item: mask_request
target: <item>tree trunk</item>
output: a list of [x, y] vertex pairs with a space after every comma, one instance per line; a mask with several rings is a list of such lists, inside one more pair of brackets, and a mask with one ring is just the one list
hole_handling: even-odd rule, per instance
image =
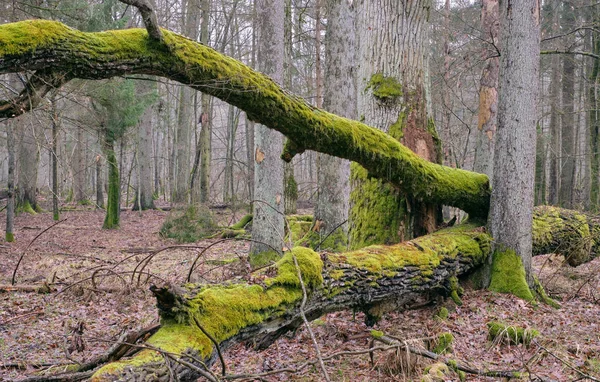
[[[183, 287], [171, 285], [152, 289], [157, 299], [162, 325], [158, 332], [147, 340], [148, 344], [177, 355], [186, 354], [197, 356], [209, 366], [217, 359], [212, 342], [199, 330], [194, 318], [219, 343], [221, 351], [238, 342], [250, 340], [257, 348], [265, 348], [286, 332], [294, 330], [302, 324], [299, 308], [302, 295], [292, 256], [296, 256], [308, 293], [305, 314], [310, 321], [328, 312], [351, 309], [365, 312], [367, 322], [371, 324], [387, 311], [405, 309], [438, 295], [458, 295], [455, 278], [465, 276], [484, 262], [491, 250], [492, 239], [482, 228], [467, 224], [438, 231], [433, 234], [391, 246], [374, 246], [351, 252], [322, 256], [306, 248], [295, 248], [276, 264], [251, 276], [252, 280], [261, 279], [260, 285], [254, 282], [211, 286], [187, 284]], [[533, 222], [534, 254], [569, 248], [564, 243], [576, 243], [589, 260], [600, 255], [600, 221], [572, 211], [549, 207], [536, 208]], [[150, 350], [144, 350], [132, 359], [112, 363], [96, 372], [91, 381], [97, 382], [114, 380], [133, 381], [140, 376], [154, 373], [156, 381], [169, 381], [169, 373], [162, 356]], [[179, 364], [170, 364], [181, 381], [194, 381], [200, 374]], [[190, 358], [181, 357], [189, 362]]]
[[40, 210], [37, 201], [37, 187], [38, 167], [40, 156], [39, 148], [37, 143], [38, 121], [34, 121], [32, 114], [20, 117], [19, 130], [20, 141], [18, 155], [18, 175], [17, 198], [16, 202], [18, 210], [25, 212], [34, 213]]
[[[280, 252], [282, 247], [284, 235], [284, 219], [283, 210], [284, 204], [283, 163], [279, 157], [283, 142], [283, 137], [280, 133], [273, 131], [262, 125], [256, 125], [254, 151], [255, 172], [254, 189], [252, 242], [250, 252], [252, 261], [262, 262], [254, 255], [264, 252], [271, 251]], [[283, 41], [284, 5], [283, 0], [261, 0], [256, 2], [256, 7], [258, 27], [258, 62], [259, 70], [268, 75], [275, 81], [281, 83], [283, 79], [283, 64], [284, 48]]]
[[[560, 205], [566, 208], [571, 208], [573, 205], [573, 198], [575, 183], [575, 170], [576, 128], [574, 116], [575, 112], [574, 106], [575, 90], [574, 86], [575, 80], [575, 64], [573, 55], [566, 54], [561, 57], [562, 61], [562, 97], [561, 130], [562, 139], [561, 164], [561, 176], [559, 198]], [[563, 10], [561, 20], [561, 24], [562, 30], [572, 30], [575, 26], [575, 18], [573, 5], [569, 0], [562, 3]], [[574, 35], [570, 34], [569, 36], [565, 37], [567, 46], [571, 46], [574, 41]]]
[[137, 126], [137, 156], [138, 166], [137, 173], [138, 179], [137, 183], [138, 189], [133, 205], [133, 210], [141, 210], [154, 209], [153, 191], [152, 150], [153, 122], [154, 108], [151, 106], [147, 108]]
[[74, 190], [74, 201], [78, 203], [84, 204], [87, 199], [86, 193], [85, 178], [86, 165], [85, 162], [85, 145], [84, 130], [83, 126], [76, 126], [76, 137], [73, 162], [74, 184], [73, 188]]
[[13, 242], [15, 238], [14, 233], [15, 202], [15, 150], [14, 127], [16, 119], [5, 124], [7, 133], [8, 168], [7, 187], [7, 206], [5, 236], [5, 240], [8, 242]]
[[[486, 49], [484, 49], [484, 57], [486, 60], [486, 65], [484, 69], [480, 80], [479, 99], [478, 132], [477, 133], [474, 166], [474, 171], [485, 174], [492, 179], [493, 175], [494, 141], [495, 141], [498, 101], [498, 92], [497, 92], [499, 73], [499, 60], [498, 53], [489, 48], [489, 44], [486, 44]], [[484, 32], [482, 37], [485, 41], [498, 42], [499, 30], [499, 9], [498, 0], [484, 0], [482, 5], [481, 24]]]
[[103, 228], [106, 229], [115, 229], [119, 227], [120, 221], [120, 183], [119, 168], [114, 149], [114, 142], [107, 137], [106, 137], [103, 143], [103, 149], [108, 167], [108, 198], [106, 208], [106, 213]]
[[51, 166], [51, 179], [52, 201], [53, 219], [57, 222], [60, 218], [58, 194], [59, 192], [58, 179], [58, 134], [60, 119], [57, 111], [56, 98], [56, 92], [53, 92], [51, 99], [51, 117], [52, 135], [50, 152]]
[[[425, 160], [439, 163], [441, 152], [432, 116], [428, 114], [426, 105], [425, 66], [429, 0], [416, 0], [411, 3], [363, 0], [357, 3], [358, 51], [360, 65], [358, 75], [358, 111], [365, 123], [376, 127], [402, 142]], [[350, 248], [358, 248], [373, 244], [393, 243], [433, 231], [440, 216], [438, 207], [418, 201], [380, 180], [368, 179], [367, 171], [355, 165], [351, 176]]]
[[[327, 0], [327, 7], [328, 20], [326, 33], [325, 48], [326, 59], [324, 97], [323, 103], [324, 109], [347, 118], [356, 119], [355, 48], [355, 10], [351, 4], [343, 0]], [[317, 201], [314, 214], [314, 224], [311, 230], [316, 237], [311, 244], [315, 246], [320, 243], [320, 249], [338, 249], [347, 247], [349, 198], [350, 188], [349, 184], [350, 166], [349, 161], [324, 154], [317, 153]]]
[[[539, 65], [540, 23], [539, 2], [527, 0], [514, 0], [501, 4], [501, 24], [503, 29], [510, 32], [502, 35], [501, 42], [500, 83], [498, 114], [498, 128], [495, 145], [494, 174], [490, 215], [491, 234], [494, 239], [494, 249], [493, 264], [490, 264], [491, 275], [490, 288], [502, 292], [512, 292], [520, 297], [532, 299], [528, 286], [533, 286], [533, 276], [531, 272], [532, 237], [531, 232], [534, 197], [536, 132], [537, 112], [537, 84]], [[524, 276], [519, 273], [521, 268], [525, 269]]]
[[560, 63], [558, 55], [551, 58], [551, 71], [550, 94], [550, 132], [551, 138], [549, 176], [549, 189], [548, 202], [553, 205], [559, 205], [559, 196], [561, 173], [561, 137], [559, 113], [560, 81]]
[[102, 156], [98, 155], [95, 160], [95, 172], [96, 178], [95, 176], [96, 194], [96, 208], [104, 208], [103, 184], [104, 184], [102, 177]]

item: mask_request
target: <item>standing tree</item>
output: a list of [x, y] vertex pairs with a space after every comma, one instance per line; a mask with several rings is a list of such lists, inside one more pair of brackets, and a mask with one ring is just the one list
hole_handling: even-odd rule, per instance
[[[324, 96], [323, 105], [325, 109], [333, 113], [352, 119], [356, 119], [356, 88], [354, 64], [355, 60], [355, 11], [353, 6], [350, 2], [343, 0], [328, 0], [326, 5], [328, 18], [325, 41], [325, 51], [326, 59]], [[311, 234], [317, 236], [311, 244], [316, 245], [325, 239], [326, 241], [321, 244], [321, 248], [339, 249], [347, 246], [347, 226], [349, 203], [349, 186], [350, 164], [347, 160], [317, 153], [317, 201], [314, 214], [314, 223]]]
[[532, 297], [529, 287], [533, 285], [533, 277], [531, 273], [532, 239], [532, 220], [534, 199], [535, 162], [538, 80], [540, 37], [540, 13], [538, 1], [524, 0], [512, 0], [500, 2], [501, 24], [504, 31], [511, 31], [501, 35], [500, 85], [498, 115], [498, 127], [494, 159], [494, 177], [491, 201], [490, 218], [491, 235], [495, 238], [490, 289], [505, 292], [509, 292], [531, 301]]
[[[360, 120], [385, 132], [405, 145], [426, 160], [439, 163], [441, 159], [441, 151], [431, 112], [427, 107], [428, 91], [426, 84], [426, 68], [428, 17], [431, 5], [431, 0], [414, 0], [409, 3], [396, 1], [372, 1], [362, 0], [357, 3], [358, 55], [358, 110]], [[357, 165], [353, 165], [351, 178], [350, 245], [353, 249], [373, 244], [394, 243], [433, 231], [440, 216], [438, 207], [424, 202], [417, 196], [407, 196], [384, 181], [372, 179], [366, 170]]]
[[102, 147], [108, 166], [108, 198], [103, 228], [107, 229], [118, 228], [120, 216], [120, 194], [121, 190], [120, 183], [119, 168], [114, 148], [115, 142], [123, 137], [128, 128], [137, 124], [140, 117], [149, 104], [153, 101], [154, 97], [146, 95], [136, 96], [134, 80], [119, 80], [115, 79], [105, 82], [91, 91], [92, 105], [99, 117], [102, 140]]
[[[255, 169], [252, 236], [251, 261], [255, 263], [261, 263], [273, 258], [272, 256], [256, 256], [259, 254], [277, 252], [277, 258], [282, 247], [284, 234], [284, 219], [283, 163], [279, 156], [283, 145], [283, 136], [279, 133], [261, 125], [256, 125], [254, 151]], [[258, 54], [258, 67], [260, 71], [266, 74], [280, 84], [283, 80], [284, 34], [284, 0], [260, 0], [256, 2]]]

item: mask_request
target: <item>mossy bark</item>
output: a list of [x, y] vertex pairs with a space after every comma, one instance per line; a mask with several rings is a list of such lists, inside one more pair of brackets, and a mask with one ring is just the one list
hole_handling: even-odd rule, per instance
[[119, 168], [114, 149], [114, 143], [111, 139], [104, 142], [103, 149], [106, 159], [108, 167], [108, 187], [106, 213], [103, 228], [106, 229], [114, 229], [119, 227], [120, 213], [120, 185]]
[[[386, 179], [416, 199], [458, 207], [475, 216], [485, 217], [488, 213], [490, 190], [487, 176], [430, 163], [384, 133], [359, 122], [346, 119], [313, 107], [303, 100], [284, 91], [272, 80], [237, 61], [174, 33], [163, 30], [165, 46], [149, 39], [145, 30], [135, 29], [94, 33], [86, 33], [71, 29], [57, 22], [41, 20], [32, 20], [0, 25], [0, 73], [28, 70], [44, 70], [51, 73], [62, 73], [61, 82], [73, 78], [99, 79], [126, 74], [148, 74], [167, 77], [224, 100], [247, 112], [249, 118], [281, 132], [294, 141], [297, 153], [309, 149], [359, 162], [373, 176]], [[28, 93], [21, 95], [20, 102], [0, 101], [0, 116], [9, 117], [23, 113], [39, 102], [39, 97], [45, 95], [43, 91], [28, 99]], [[287, 160], [295, 153], [288, 152]]]
[[[148, 340], [148, 344], [176, 354], [189, 362], [195, 362], [184, 355], [193, 355], [210, 365], [215, 359], [214, 345], [196, 326], [194, 319], [219, 342], [222, 350], [235, 343], [252, 338], [258, 347], [266, 347], [280, 336], [302, 324], [299, 308], [303, 296], [293, 259], [295, 255], [308, 291], [308, 300], [304, 311], [310, 321], [327, 312], [353, 308], [367, 312], [368, 317], [378, 316], [386, 311], [407, 306], [420, 297], [433, 291], [449, 294], [449, 277], [463, 275], [479, 265], [490, 251], [490, 237], [476, 226], [459, 226], [393, 246], [372, 246], [356, 251], [322, 257], [310, 249], [297, 247], [290, 251], [276, 264], [253, 275], [252, 280], [261, 279], [260, 283], [240, 283], [212, 286], [187, 284], [183, 287], [169, 286], [152, 289], [157, 299], [162, 323], [161, 329]], [[93, 377], [92, 381], [135, 380], [141, 375], [153, 375], [156, 381], [169, 381], [169, 373], [162, 357], [156, 352], [145, 350], [131, 359], [110, 364], [99, 370]], [[177, 365], [173, 368], [182, 381], [190, 381], [199, 376], [191, 370]]]

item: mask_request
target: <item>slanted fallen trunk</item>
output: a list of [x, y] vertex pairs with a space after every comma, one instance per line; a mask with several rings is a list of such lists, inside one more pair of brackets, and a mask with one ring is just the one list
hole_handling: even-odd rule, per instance
[[36, 75], [20, 96], [12, 100], [0, 101], [0, 117], [11, 117], [22, 113], [37, 105], [54, 84], [59, 86], [74, 78], [100, 79], [129, 74], [147, 74], [169, 78], [221, 99], [245, 111], [250, 119], [283, 133], [289, 139], [283, 154], [288, 161], [296, 154], [308, 149], [358, 162], [373, 176], [388, 180], [415, 199], [458, 207], [471, 215], [486, 218], [489, 208], [490, 190], [488, 176], [431, 163], [421, 158], [397, 141], [384, 133], [359, 122], [346, 119], [313, 107], [301, 98], [287, 93], [268, 77], [225, 55], [167, 30], [163, 30], [163, 43], [149, 38], [144, 29], [131, 29], [92, 33], [80, 32], [57, 22], [42, 20], [29, 20], [21, 22], [0, 25], [0, 73], [37, 70]]
[[[251, 340], [259, 347], [265, 347], [286, 332], [302, 325], [299, 309], [302, 293], [292, 256], [296, 256], [309, 292], [305, 313], [309, 321], [331, 311], [354, 309], [365, 311], [369, 319], [380, 316], [384, 311], [406, 307], [419, 298], [432, 293], [449, 294], [455, 277], [464, 275], [481, 263], [490, 250], [490, 239], [483, 229], [467, 225], [444, 230], [411, 241], [391, 246], [374, 246], [348, 253], [327, 255], [323, 257], [309, 249], [296, 247], [273, 266], [254, 274], [249, 282], [212, 286], [190, 285], [183, 287], [168, 286], [152, 289], [157, 298], [162, 324], [161, 329], [146, 342], [150, 345], [177, 355], [186, 361], [202, 367], [199, 361], [210, 364], [215, 360], [215, 347], [194, 323], [194, 317], [223, 349], [236, 342]], [[139, 380], [140, 376], [153, 375], [153, 381], [169, 381], [169, 370], [164, 357], [154, 350], [146, 349], [130, 360], [110, 364], [99, 370], [93, 377], [92, 381]], [[170, 367], [182, 381], [194, 381], [199, 375], [190, 368], [173, 362]]]

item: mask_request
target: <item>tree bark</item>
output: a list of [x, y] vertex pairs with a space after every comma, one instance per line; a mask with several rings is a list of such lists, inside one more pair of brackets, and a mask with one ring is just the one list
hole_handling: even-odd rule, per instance
[[20, 122], [19, 131], [17, 133], [19, 137], [18, 154], [18, 182], [16, 197], [17, 209], [25, 212], [34, 213], [40, 210], [37, 201], [37, 185], [38, 169], [40, 154], [37, 138], [39, 130], [38, 125], [38, 121], [34, 121], [33, 117], [30, 113], [19, 118]]
[[[494, 262], [499, 262], [507, 256], [518, 256], [522, 263], [528, 285], [533, 286], [533, 277], [531, 270], [532, 236], [531, 231], [534, 196], [537, 107], [537, 85], [539, 65], [540, 24], [539, 1], [514, 0], [501, 4], [501, 24], [503, 29], [510, 32], [502, 35], [501, 41], [500, 86], [498, 112], [498, 129], [495, 146], [494, 173], [490, 219], [491, 234], [494, 238]], [[490, 288], [504, 291], [506, 274], [502, 272], [492, 272]], [[497, 268], [492, 263], [488, 269]]]
[[5, 124], [7, 131], [8, 170], [7, 185], [7, 206], [5, 236], [5, 240], [8, 242], [12, 242], [15, 240], [14, 231], [15, 203], [15, 150], [14, 127], [16, 121], [14, 120]]
[[140, 210], [155, 209], [153, 195], [152, 148], [153, 122], [154, 108], [150, 105], [142, 116], [137, 126], [137, 159], [138, 163], [137, 174], [138, 179], [137, 184], [138, 189], [133, 205], [133, 210]]
[[[116, 31], [109, 33], [85, 33], [74, 30], [56, 22], [41, 20], [33, 20], [24, 22], [0, 25], [0, 74], [22, 70], [44, 70], [64, 74], [65, 78], [76, 78], [98, 79], [127, 74], [150, 74], [171, 78], [214, 96], [221, 98], [245, 111], [249, 118], [289, 136], [290, 140], [282, 155], [288, 160], [296, 154], [308, 149], [359, 162], [372, 176], [386, 179], [414, 198], [461, 208], [472, 216], [485, 218], [488, 212], [490, 191], [488, 179], [485, 175], [439, 165], [426, 161], [386, 134], [359, 122], [342, 118], [313, 107], [303, 100], [284, 91], [272, 80], [240, 63], [219, 53], [208, 47], [195, 43], [169, 31], [164, 31], [165, 42], [170, 48], [169, 52], [149, 41], [145, 30], [135, 29]], [[24, 107], [17, 107], [10, 101], [0, 101], [0, 117], [9, 117], [23, 113], [39, 103], [39, 97], [45, 95], [46, 87], [42, 87], [35, 97], [29, 98]], [[127, 50], [123, 46], [122, 41], [127, 41]]]
[[[347, 1], [341, 0], [327, 0], [327, 7], [328, 20], [325, 41], [325, 81], [323, 107], [330, 112], [351, 119], [356, 119], [356, 105], [355, 50], [356, 46], [355, 35], [355, 21], [356, 17], [354, 6]], [[344, 159], [331, 156], [326, 154], [317, 153], [317, 202], [314, 213], [314, 225], [312, 229], [317, 240], [313, 245], [321, 243], [321, 249], [332, 249], [347, 246], [348, 219], [350, 187], [349, 183], [350, 171], [350, 162]], [[321, 242], [328, 237], [332, 238], [326, 242]]]
[[[478, 126], [474, 166], [474, 171], [485, 174], [492, 179], [493, 172], [494, 145], [496, 130], [498, 100], [499, 58], [497, 52], [487, 43], [484, 52], [484, 59], [486, 59], [486, 65], [483, 71], [480, 81]], [[499, 30], [499, 9], [498, 0], [484, 0], [482, 6], [481, 21], [481, 25], [484, 31], [482, 37], [484, 41], [488, 41], [494, 44], [498, 44]]]
[[[430, 2], [426, 0], [414, 0], [409, 3], [394, 1], [370, 1], [364, 0], [357, 3], [358, 56], [359, 68], [357, 77], [358, 85], [357, 100], [360, 119], [399, 140], [425, 160], [438, 163], [441, 159], [441, 150], [432, 117], [427, 110], [426, 68], [428, 17]], [[434, 230], [441, 216], [439, 207], [413, 198], [384, 182], [374, 179], [369, 179], [366, 170], [356, 166], [352, 168], [351, 181], [349, 239], [351, 248], [358, 248], [372, 244], [389, 244], [424, 234]]]
[[[283, 212], [284, 204], [283, 163], [279, 157], [279, 151], [283, 146], [283, 136], [278, 132], [270, 129], [263, 125], [255, 125], [254, 155], [255, 177], [254, 183], [253, 222], [251, 251], [251, 259], [258, 253], [269, 251], [279, 252], [283, 246], [284, 230], [284, 217]], [[256, 2], [256, 7], [258, 27], [258, 66], [261, 71], [279, 83], [283, 83], [284, 31], [284, 5], [283, 0], [261, 0]]]

